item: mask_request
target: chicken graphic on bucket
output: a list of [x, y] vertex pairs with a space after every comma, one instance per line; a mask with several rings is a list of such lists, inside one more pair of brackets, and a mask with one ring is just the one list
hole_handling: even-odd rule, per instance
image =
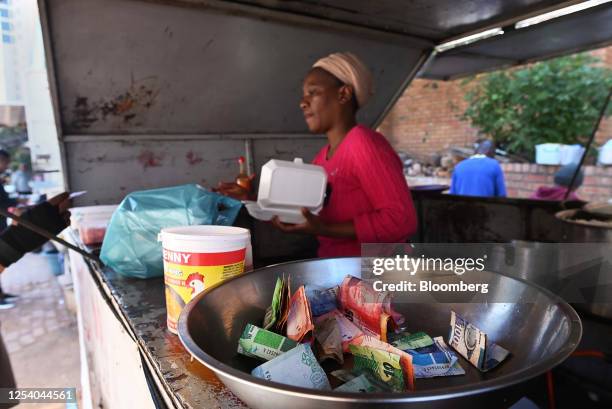
[[188, 276], [185, 282], [186, 286], [191, 287], [191, 293], [192, 297], [193, 297], [201, 292], [205, 290], [204, 281], [204, 276], [197, 273], [193, 273]]

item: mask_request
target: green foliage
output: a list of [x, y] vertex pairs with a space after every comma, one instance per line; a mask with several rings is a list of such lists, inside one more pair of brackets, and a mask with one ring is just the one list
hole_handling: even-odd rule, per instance
[[[493, 138], [497, 144], [511, 153], [533, 158], [536, 144], [551, 142], [570, 144], [586, 142], [599, 116], [599, 112], [612, 85], [612, 70], [597, 63], [597, 59], [587, 54], [580, 54], [537, 63], [522, 68], [494, 72], [475, 79], [466, 80], [463, 85], [467, 88], [465, 98], [469, 104], [462, 118], [470, 121], [472, 125], [488, 136]], [[608, 115], [612, 112], [609, 106]]]

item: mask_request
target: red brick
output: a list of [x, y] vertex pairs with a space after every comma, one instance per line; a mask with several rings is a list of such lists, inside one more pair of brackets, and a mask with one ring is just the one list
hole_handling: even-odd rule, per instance
[[530, 174], [526, 175], [526, 180], [529, 182], [535, 182], [542, 183], [547, 182], [547, 177], [546, 175], [538, 174]]
[[612, 196], [612, 189], [611, 189], [607, 187], [584, 186], [579, 189], [585, 193], [594, 194], [608, 195]]

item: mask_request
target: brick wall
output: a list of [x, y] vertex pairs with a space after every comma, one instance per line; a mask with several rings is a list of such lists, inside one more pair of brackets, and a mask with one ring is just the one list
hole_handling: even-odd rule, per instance
[[433, 154], [445, 150], [452, 145], [461, 146], [467, 146], [477, 139], [478, 131], [459, 118], [466, 108], [467, 104], [464, 99], [464, 90], [459, 81], [432, 81], [420, 79], [415, 79], [407, 89], [382, 123], [378, 130], [389, 139], [396, 150], [402, 150], [410, 153], [419, 159], [424, 160]]
[[[554, 186], [554, 174], [559, 168], [559, 166], [548, 166], [532, 164], [524, 164], [510, 163], [501, 165], [504, 173], [508, 197], [529, 197], [541, 185]], [[594, 166], [584, 166], [583, 170], [584, 174], [584, 181], [582, 185], [576, 192], [577, 196], [583, 200], [600, 202], [612, 199], [612, 167]]]
[[[396, 150], [402, 150], [410, 153], [420, 160], [425, 160], [434, 153], [444, 151], [451, 145], [464, 146], [472, 144], [478, 137], [478, 131], [471, 127], [469, 123], [460, 119], [467, 105], [464, 99], [465, 87], [461, 84], [463, 80], [449, 81], [435, 81], [415, 79], [406, 90], [381, 124], [379, 129], [389, 140]], [[612, 137], [612, 117], [603, 121], [596, 135], [596, 143], [600, 145]], [[612, 47], [592, 51], [592, 54], [601, 59], [602, 63], [612, 67]]]

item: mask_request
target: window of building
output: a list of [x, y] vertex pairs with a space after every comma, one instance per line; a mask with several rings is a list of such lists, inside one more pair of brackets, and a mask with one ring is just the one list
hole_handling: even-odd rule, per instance
[[12, 24], [8, 22], [1, 22], [0, 24], [3, 31], [11, 31], [12, 29]]
[[13, 44], [14, 42], [14, 41], [13, 37], [9, 35], [3, 34], [2, 37], [2, 42], [6, 44]]
[[10, 4], [10, 1], [8, 0], [0, 0], [0, 4], [4, 4], [6, 5]]
[[9, 16], [9, 11], [6, 9], [0, 9], [0, 17], [3, 17], [8, 18]]

